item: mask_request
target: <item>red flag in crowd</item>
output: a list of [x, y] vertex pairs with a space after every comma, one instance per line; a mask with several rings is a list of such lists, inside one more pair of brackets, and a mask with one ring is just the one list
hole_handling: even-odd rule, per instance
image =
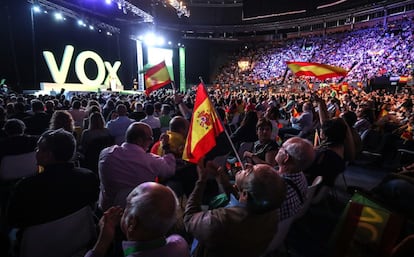
[[146, 89], [145, 92], [148, 95], [152, 92], [167, 85], [171, 83], [171, 79], [168, 70], [166, 66], [165, 61], [162, 61], [162, 62], [156, 65], [151, 67], [146, 71], [144, 76]]
[[183, 154], [183, 159], [193, 163], [196, 163], [216, 145], [216, 138], [224, 129], [220, 121], [208, 96], [208, 94], [203, 84], [198, 85], [197, 91], [193, 113], [187, 138]]
[[310, 76], [315, 77], [321, 80], [323, 80], [329, 78], [345, 76], [347, 75], [347, 71], [341, 67], [333, 66], [325, 64], [305, 62], [287, 62], [287, 65], [292, 72], [297, 76]]

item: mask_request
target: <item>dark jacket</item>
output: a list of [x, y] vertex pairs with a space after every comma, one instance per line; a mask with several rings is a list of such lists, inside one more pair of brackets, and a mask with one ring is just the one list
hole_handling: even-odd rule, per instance
[[59, 164], [46, 167], [43, 172], [37, 175], [20, 180], [16, 185], [12, 193], [7, 214], [8, 225], [12, 227], [22, 228], [55, 220], [68, 215], [82, 208], [87, 205], [92, 205], [96, 203], [99, 193], [99, 182], [97, 176], [89, 170], [82, 168], [75, 168], [71, 162], [64, 164]]

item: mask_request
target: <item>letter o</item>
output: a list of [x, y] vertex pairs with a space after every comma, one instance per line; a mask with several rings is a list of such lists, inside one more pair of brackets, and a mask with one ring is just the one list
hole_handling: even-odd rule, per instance
[[[77, 57], [75, 63], [75, 71], [78, 78], [81, 83], [90, 86], [97, 86], [102, 85], [103, 82], [105, 78], [105, 73], [106, 71], [104, 63], [100, 56], [96, 53], [91, 51], [82, 51]], [[96, 78], [92, 80], [88, 78], [85, 72], [84, 66], [87, 59], [91, 59], [96, 63], [98, 72]]]

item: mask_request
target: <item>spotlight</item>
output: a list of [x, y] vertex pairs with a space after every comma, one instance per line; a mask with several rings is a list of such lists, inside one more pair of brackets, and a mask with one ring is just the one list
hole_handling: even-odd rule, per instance
[[105, 0], [105, 3], [109, 5], [113, 2], [110, 0]]
[[41, 11], [40, 7], [38, 5], [34, 5], [33, 8], [32, 8], [35, 13], [40, 13]]
[[89, 29], [92, 30], [94, 30], [94, 26], [93, 25], [89, 25]]
[[162, 36], [158, 36], [157, 38], [156, 36], [156, 43], [155, 41], [156, 44], [161, 46], [164, 45], [165, 41], [165, 40]]
[[168, 45], [172, 45], [172, 42], [170, 41], [168, 41]]
[[157, 41], [157, 40], [154, 34], [152, 33], [147, 33], [149, 34], [145, 35], [144, 40], [145, 44], [152, 46], [150, 45], [155, 45]]
[[59, 20], [64, 20], [64, 18], [62, 14], [60, 13], [55, 13], [54, 16], [56, 20], [61, 21]]

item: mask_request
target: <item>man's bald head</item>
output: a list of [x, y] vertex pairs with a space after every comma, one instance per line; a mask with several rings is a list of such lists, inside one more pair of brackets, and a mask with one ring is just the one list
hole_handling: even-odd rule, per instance
[[181, 116], [176, 116], [172, 118], [169, 124], [170, 130], [173, 132], [179, 133], [183, 135], [185, 137], [187, 136], [189, 125], [189, 121], [183, 117]]
[[141, 145], [146, 142], [151, 141], [150, 144], [152, 141], [152, 131], [151, 127], [147, 124], [142, 122], [133, 122], [128, 128], [126, 132], [126, 134], [125, 141], [128, 143]]
[[172, 226], [173, 226], [177, 219], [176, 212], [177, 204], [177, 200], [175, 195], [171, 189], [161, 184], [152, 182], [145, 182], [136, 187], [127, 197], [127, 202], [122, 221], [123, 225], [128, 230], [126, 234], [133, 237], [138, 231], [153, 235], [154, 236], [164, 236]]
[[248, 196], [247, 199], [246, 208], [253, 213], [262, 213], [274, 210], [280, 207], [286, 196], [286, 189], [284, 181], [278, 174], [276, 170], [269, 165], [265, 164], [255, 164], [257, 165], [250, 166], [236, 174], [236, 183], [239, 193], [247, 192]]

